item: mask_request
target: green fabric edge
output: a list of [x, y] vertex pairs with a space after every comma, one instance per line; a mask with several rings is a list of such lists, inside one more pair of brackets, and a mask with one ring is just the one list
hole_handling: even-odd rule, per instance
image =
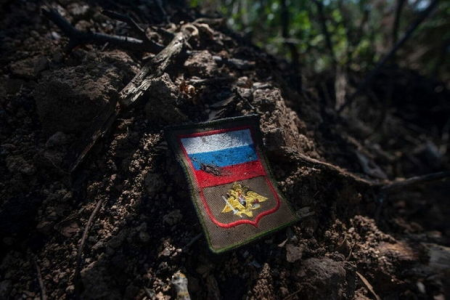
[[[164, 130], [165, 137], [178, 162], [181, 166], [185, 175], [188, 180], [191, 197], [191, 201], [194, 205], [198, 218], [201, 224], [207, 240], [208, 247], [210, 251], [216, 254], [220, 254], [234, 249], [251, 243], [263, 237], [294, 224], [300, 220], [288, 201], [287, 201], [279, 190], [266, 156], [262, 150], [263, 143], [259, 126], [259, 115], [248, 115], [246, 116], [242, 116], [215, 120], [213, 121], [197, 123], [190, 123], [171, 126], [166, 127]], [[225, 123], [229, 123], [235, 121], [244, 121], [247, 120], [253, 123], [252, 125], [256, 128], [257, 150], [260, 157], [263, 161], [264, 166], [268, 173], [268, 176], [271, 181], [274, 188], [280, 199], [284, 201], [288, 208], [296, 219], [292, 221], [281, 225], [271, 230], [265, 231], [241, 242], [229, 246], [216, 249], [212, 247], [209, 232], [204, 222], [202, 213], [197, 203], [199, 199], [194, 187], [193, 179], [179, 152], [179, 146], [174, 135], [170, 134], [178, 130], [199, 129], [203, 129], [207, 127], [215, 127]]]

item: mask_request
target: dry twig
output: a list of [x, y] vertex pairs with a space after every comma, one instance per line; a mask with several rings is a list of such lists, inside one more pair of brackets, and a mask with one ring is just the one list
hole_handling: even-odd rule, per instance
[[375, 298], [377, 300], [381, 300], [381, 299], [375, 292], [372, 285], [369, 282], [362, 274], [356, 271], [356, 273], [360, 279], [366, 287], [372, 294]]
[[85, 243], [88, 236], [89, 230], [93, 222], [95, 216], [98, 212], [100, 209], [103, 202], [103, 198], [97, 202], [96, 206], [90, 216], [84, 230], [80, 243], [78, 250], [77, 257], [74, 280], [75, 284], [75, 288], [79, 287], [80, 283], [81, 270], [82, 262], [82, 255]]
[[442, 172], [434, 173], [421, 176], [412, 177], [408, 179], [403, 180], [391, 183], [386, 185], [381, 188], [378, 198], [379, 205], [375, 213], [375, 220], [378, 221], [381, 215], [382, 210], [386, 201], [387, 196], [391, 193], [402, 189], [407, 188], [421, 184], [435, 181], [443, 179], [450, 177], [450, 171], [444, 171]]
[[391, 193], [400, 189], [406, 188], [424, 183], [435, 181], [443, 179], [448, 178], [450, 177], [450, 171], [442, 171], [444, 172], [439, 172], [425, 175], [421, 176], [412, 177], [404, 180], [391, 183], [385, 186], [381, 189], [381, 192], [385, 194]]
[[40, 268], [35, 257], [33, 257], [33, 261], [36, 269], [37, 275], [37, 277], [41, 293], [40, 299], [43, 300], [47, 300], [46, 289], [43, 280]]
[[148, 39], [142, 40], [129, 37], [110, 35], [100, 33], [84, 32], [77, 29], [73, 26], [55, 10], [51, 8], [42, 8], [43, 15], [55, 24], [63, 33], [69, 37], [69, 42], [66, 51], [69, 52], [77, 46], [88, 44], [94, 44], [101, 45], [108, 44], [123, 49], [139, 51], [146, 51], [155, 53], [162, 50], [163, 46]]
[[106, 10], [104, 10], [103, 12], [102, 10], [102, 14], [112, 19], [113, 19], [124, 22], [125, 23], [135, 31], [144, 41], [151, 42], [148, 38], [144, 29], [136, 23], [136, 21], [129, 16], [117, 13], [112, 11]]
[[285, 297], [283, 300], [287, 300], [290, 299], [302, 291], [303, 288], [301, 286], [301, 288]]
[[297, 157], [303, 162], [314, 166], [318, 168], [326, 170], [333, 174], [335, 174], [341, 177], [348, 178], [354, 181], [370, 187], [376, 187], [381, 186], [381, 183], [362, 178], [339, 167], [329, 163], [325, 162], [312, 158], [298, 152]]

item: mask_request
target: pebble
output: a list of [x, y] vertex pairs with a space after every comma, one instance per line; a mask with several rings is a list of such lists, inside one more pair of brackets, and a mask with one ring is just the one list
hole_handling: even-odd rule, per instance
[[45, 145], [47, 148], [51, 148], [67, 144], [69, 140], [68, 136], [64, 133], [60, 131], [58, 131], [50, 137], [47, 141]]
[[150, 238], [149, 234], [143, 231], [142, 230], [139, 234], [139, 238], [143, 243], [147, 243], [150, 239]]

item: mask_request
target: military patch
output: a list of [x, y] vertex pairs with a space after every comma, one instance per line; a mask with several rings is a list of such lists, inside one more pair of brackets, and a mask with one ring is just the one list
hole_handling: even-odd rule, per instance
[[237, 247], [295, 222], [297, 218], [287, 202], [283, 199], [275, 186], [265, 157], [261, 149], [261, 141], [258, 116], [247, 116], [204, 123], [172, 127], [166, 131], [167, 139], [184, 169], [190, 183], [192, 198], [203, 226], [210, 247], [213, 252], [218, 253]]

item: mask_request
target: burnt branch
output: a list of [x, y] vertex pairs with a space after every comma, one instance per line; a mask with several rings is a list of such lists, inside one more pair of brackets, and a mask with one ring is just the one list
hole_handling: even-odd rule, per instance
[[[198, 34], [198, 30], [191, 24], [182, 25], [181, 31], [176, 34], [171, 42], [160, 52], [146, 64], [142, 68], [140, 71], [120, 93], [120, 104], [125, 107], [128, 107], [141, 97], [149, 88], [153, 79], [162, 75], [171, 63], [182, 51], [188, 39], [194, 34]], [[148, 77], [147, 75], [151, 73]]]
[[145, 41], [150, 41], [147, 36], [144, 28], [143, 28], [137, 24], [137, 22], [129, 16], [117, 13], [112, 11], [107, 10], [103, 10], [105, 11], [102, 11], [102, 14], [112, 19], [114, 19], [125, 23], [133, 30]]
[[151, 52], [156, 53], [162, 50], [163, 46], [150, 40], [142, 40], [130, 37], [112, 35], [108, 35], [100, 33], [85, 32], [78, 30], [59, 14], [56, 10], [49, 8], [42, 8], [43, 15], [55, 24], [65, 35], [69, 37], [69, 42], [66, 50], [69, 52], [76, 47], [81, 45], [92, 44], [103, 45], [108, 44], [114, 47], [130, 50], [145, 52]]

